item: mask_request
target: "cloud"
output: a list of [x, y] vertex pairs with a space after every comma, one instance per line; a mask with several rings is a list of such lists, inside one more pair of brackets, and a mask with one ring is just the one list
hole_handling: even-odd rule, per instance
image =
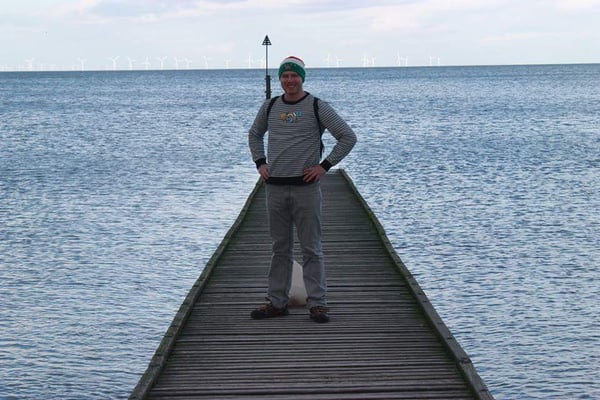
[[420, 1], [390, 2], [368, 2], [368, 6], [347, 11], [348, 15], [357, 20], [363, 20], [362, 26], [372, 31], [381, 33], [390, 32], [419, 33], [436, 31], [447, 24], [449, 16], [477, 13], [497, 7], [501, 0], [494, 0], [483, 2], [476, 0], [455, 0], [451, 1], [439, 0], [425, 0]]
[[507, 42], [520, 42], [528, 40], [549, 39], [555, 39], [565, 35], [565, 33], [557, 32], [509, 32], [504, 34], [485, 36], [487, 37], [482, 38], [482, 41], [487, 42], [494, 42], [498, 43]]
[[138, 20], [152, 14], [157, 19], [196, 18], [211, 15], [227, 16], [228, 13], [258, 16], [270, 15], [274, 18], [289, 16], [296, 16], [300, 18], [304, 16], [329, 16], [336, 13], [335, 19], [345, 15], [359, 15], [363, 13], [376, 13], [385, 15], [387, 10], [404, 5], [419, 4], [418, 0], [408, 0], [400, 1], [384, 0], [365, 2], [361, 0], [288, 0], [284, 1], [278, 0], [180, 0], [176, 1], [160, 0], [79, 0], [75, 2], [65, 2], [55, 8], [51, 14], [55, 16], [68, 17], [76, 17], [87, 22], [95, 21], [100, 23], [116, 19]]
[[564, 11], [568, 13], [575, 13], [592, 11], [600, 12], [600, 0], [555, 0], [554, 5], [559, 11]]
[[64, 2], [52, 11], [51, 15], [55, 17], [85, 23], [108, 23], [117, 20], [140, 21], [161, 19], [166, 15], [173, 14], [188, 9], [194, 9], [198, 2], [191, 0], [180, 0], [176, 2], [170, 2], [163, 0], [130, 0], [126, 1], [114, 0], [80, 0], [75, 2]]
[[151, 1], [131, 0], [127, 1], [103, 0], [98, 2], [90, 8], [89, 7], [88, 12], [97, 16], [109, 18], [138, 18], [138, 17], [150, 14], [160, 14], [164, 12], [167, 6], [163, 3], [159, 1]]

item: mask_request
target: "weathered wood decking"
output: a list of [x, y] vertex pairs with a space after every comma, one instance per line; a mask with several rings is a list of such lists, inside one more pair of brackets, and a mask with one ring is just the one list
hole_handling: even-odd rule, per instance
[[452, 336], [391, 246], [375, 217], [343, 171], [331, 171], [323, 180], [323, 241], [329, 289], [328, 296], [332, 320], [327, 324], [312, 323], [305, 308], [292, 308], [288, 317], [256, 321], [249, 318], [250, 311], [264, 301], [267, 273], [270, 260], [270, 243], [266, 223], [263, 185], [257, 185], [241, 213], [183, 303], [144, 375], [131, 395], [133, 399], [493, 399], [465, 353]]

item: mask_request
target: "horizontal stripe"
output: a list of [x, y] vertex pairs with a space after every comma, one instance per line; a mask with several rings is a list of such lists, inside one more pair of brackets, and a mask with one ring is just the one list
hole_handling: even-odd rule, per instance
[[[261, 107], [249, 132], [249, 144], [254, 162], [266, 157], [270, 175], [276, 177], [294, 177], [301, 176], [306, 168], [319, 164], [320, 160], [320, 131], [313, 107], [313, 96], [309, 94], [299, 102], [293, 103], [287, 103], [280, 98], [275, 101], [269, 113], [267, 122], [267, 109], [270, 100], [266, 100]], [[319, 99], [319, 117], [322, 123], [338, 141], [326, 158], [331, 165], [336, 165], [350, 152], [356, 141], [356, 134], [328, 103]], [[267, 134], [267, 153], [265, 154], [264, 134]]]

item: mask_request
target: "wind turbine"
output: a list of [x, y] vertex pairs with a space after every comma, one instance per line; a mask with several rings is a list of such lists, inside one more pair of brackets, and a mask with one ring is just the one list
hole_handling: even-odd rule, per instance
[[179, 59], [176, 57], [174, 57], [175, 67], [176, 70], [180, 69], [179, 68], [179, 62], [182, 61], [183, 61], [183, 59]]
[[25, 61], [26, 65], [26, 69], [29, 71], [33, 71], [33, 63], [35, 59], [36, 58], [32, 58], [30, 59], [26, 59]]
[[84, 71], [85, 69], [85, 65], [84, 65], [87, 60], [85, 59], [78, 58], [79, 64], [80, 62], [81, 71]]
[[164, 68], [164, 61], [168, 58], [166, 57], [157, 57], [157, 59], [160, 63], [160, 69], [163, 70]]
[[368, 67], [369, 65], [369, 61], [366, 55], [363, 55], [362, 59], [361, 59], [363, 67]]
[[397, 53], [397, 66], [408, 66], [408, 58], [407, 56], [405, 57], [400, 56], [400, 53]]
[[252, 68], [252, 64], [254, 61], [251, 57], [251, 55], [249, 55], [248, 58], [248, 68], [250, 69]]
[[204, 59], [205, 69], [209, 69], [209, 62], [211, 59], [211, 58], [204, 56], [203, 57]]
[[117, 61], [119, 58], [119, 56], [118, 56], [111, 58], [109, 57], [108, 59], [112, 61], [113, 69], [113, 71], [116, 70]]
[[185, 58], [184, 61], [186, 65], [186, 69], [188, 69], [189, 71], [191, 64], [191, 60], [187, 58]]
[[148, 70], [149, 69], [151, 65], [149, 61], [149, 59], [150, 58], [146, 57], [144, 62], [143, 63], [145, 70]]
[[341, 59], [336, 55], [335, 57], [336, 59], [336, 67], [339, 68], [340, 66], [341, 61], [344, 61]]
[[326, 62], [326, 66], [329, 67], [331, 66], [331, 54], [328, 53], [327, 57], [323, 60]]
[[133, 70], [134, 66], [134, 64], [135, 60], [130, 58], [131, 57], [127, 57], [129, 65], [129, 70]]
[[226, 59], [224, 60], [225, 68], [228, 69], [229, 69], [230, 65], [231, 59]]

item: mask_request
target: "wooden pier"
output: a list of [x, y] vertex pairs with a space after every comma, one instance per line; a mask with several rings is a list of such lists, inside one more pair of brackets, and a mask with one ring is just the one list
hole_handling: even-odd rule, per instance
[[[263, 185], [258, 183], [235, 222], [185, 299], [144, 374], [129, 399], [453, 399], [493, 399], [468, 357], [442, 321], [417, 283], [393, 249], [379, 223], [344, 171], [332, 170], [322, 180], [323, 198], [323, 242], [328, 280], [328, 297], [331, 321], [323, 325], [310, 320], [306, 308], [291, 308], [289, 316], [267, 320], [252, 320], [249, 312], [264, 301], [270, 257], [270, 240], [267, 227]], [[301, 258], [298, 243], [294, 254]]]

